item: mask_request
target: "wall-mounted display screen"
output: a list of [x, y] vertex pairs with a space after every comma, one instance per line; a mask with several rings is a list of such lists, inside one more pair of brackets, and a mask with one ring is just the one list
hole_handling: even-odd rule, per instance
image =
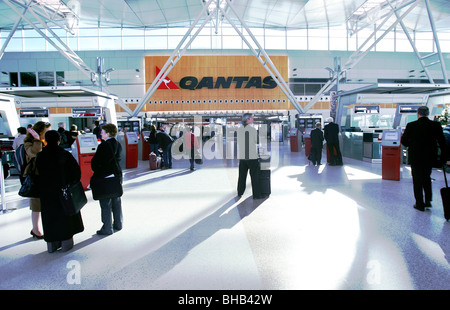
[[19, 117], [22, 118], [42, 118], [49, 117], [49, 109], [41, 109], [35, 108], [37, 109], [33, 109], [29, 108], [31, 109], [20, 109], [19, 112]]
[[356, 105], [354, 108], [354, 113], [362, 113], [375, 114], [379, 114], [380, 112], [380, 106], [378, 105]]

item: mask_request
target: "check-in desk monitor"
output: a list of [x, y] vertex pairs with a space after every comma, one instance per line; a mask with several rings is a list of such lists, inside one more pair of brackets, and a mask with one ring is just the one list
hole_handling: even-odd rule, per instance
[[88, 134], [90, 135], [79, 135], [78, 138], [79, 146], [80, 150], [80, 154], [91, 153], [95, 153], [98, 146], [97, 137], [94, 135]]
[[127, 144], [138, 144], [138, 142], [139, 140], [136, 132], [127, 132], [126, 135], [127, 140]]
[[400, 129], [385, 129], [383, 130], [382, 141], [382, 145], [385, 146], [400, 146], [401, 134], [401, 133]]

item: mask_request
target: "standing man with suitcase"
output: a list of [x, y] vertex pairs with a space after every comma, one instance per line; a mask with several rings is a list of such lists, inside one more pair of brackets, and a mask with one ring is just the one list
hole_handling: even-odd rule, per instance
[[[416, 201], [414, 208], [423, 212], [426, 207], [431, 207], [432, 195], [432, 191], [431, 174], [433, 166], [437, 165], [441, 166], [448, 160], [448, 152], [441, 124], [438, 122], [432, 121], [428, 118], [429, 110], [427, 106], [420, 106], [417, 111], [418, 120], [408, 123], [402, 136], [401, 143], [408, 148], [408, 157], [412, 172], [413, 186], [414, 196]], [[440, 163], [438, 163], [438, 145], [441, 151]]]
[[260, 170], [257, 147], [258, 135], [257, 130], [252, 126], [253, 122], [253, 115], [250, 113], [245, 113], [242, 118], [242, 126], [237, 131], [238, 156], [239, 162], [239, 174], [237, 190], [238, 197], [242, 196], [245, 190], [248, 171], [250, 171], [253, 199], [262, 199], [260, 191], [260, 179], [259, 181]]

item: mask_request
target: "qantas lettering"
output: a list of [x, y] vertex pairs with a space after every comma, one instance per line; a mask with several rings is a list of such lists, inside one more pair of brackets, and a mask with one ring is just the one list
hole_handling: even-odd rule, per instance
[[246, 76], [228, 77], [217, 77], [215, 82], [213, 77], [203, 77], [199, 82], [196, 77], [190, 76], [186, 76], [181, 79], [179, 84], [180, 88], [192, 90], [204, 88], [212, 89], [223, 88], [230, 88], [232, 83], [235, 82], [235, 88], [249, 88], [253, 87], [257, 88], [274, 89], [277, 85], [271, 76], [268, 76], [263, 79], [260, 77], [250, 77]]

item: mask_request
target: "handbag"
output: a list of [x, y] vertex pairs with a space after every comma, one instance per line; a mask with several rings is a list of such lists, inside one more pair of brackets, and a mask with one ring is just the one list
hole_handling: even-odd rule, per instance
[[38, 185], [36, 181], [36, 176], [31, 174], [30, 174], [25, 177], [25, 178], [18, 193], [21, 197], [32, 198], [39, 198], [39, 194]]
[[21, 197], [32, 198], [40, 198], [39, 193], [38, 182], [38, 177], [35, 173], [35, 158], [37, 157], [34, 157], [26, 164], [31, 166], [30, 167], [18, 193]]
[[[93, 175], [90, 180], [90, 187], [92, 191], [93, 199], [98, 200], [108, 199], [121, 197], [123, 194], [122, 181], [122, 177], [119, 175], [113, 174], [115, 175], [104, 177], [98, 177]], [[119, 165], [115, 159], [114, 152], [110, 145], [108, 144], [112, 152], [112, 157], [114, 161], [117, 169]], [[120, 171], [120, 169], [117, 170]]]
[[122, 184], [120, 176], [106, 177], [105, 178], [92, 176], [90, 180], [90, 187], [92, 191], [93, 199], [96, 200], [100, 200], [120, 197], [123, 195], [123, 191]]
[[69, 216], [77, 214], [87, 202], [87, 198], [83, 187], [80, 181], [74, 182], [76, 183], [66, 185], [61, 188], [60, 199], [65, 214]]

